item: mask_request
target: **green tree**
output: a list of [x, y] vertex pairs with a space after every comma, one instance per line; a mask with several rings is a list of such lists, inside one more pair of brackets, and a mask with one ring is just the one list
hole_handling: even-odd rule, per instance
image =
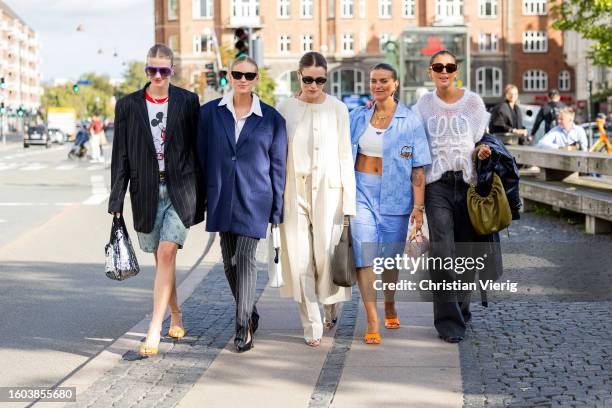
[[586, 39], [596, 41], [590, 48], [587, 55], [594, 65], [612, 66], [612, 0], [565, 0], [553, 7], [553, 11], [556, 15], [556, 20], [553, 24], [553, 28], [564, 31], [574, 31], [578, 33]]
[[122, 97], [137, 90], [142, 88], [149, 81], [144, 71], [145, 65], [143, 62], [137, 61], [133, 61], [129, 63], [127, 68], [123, 76], [124, 82], [116, 89], [115, 96], [118, 98]]
[[275, 104], [275, 97], [274, 92], [276, 87], [276, 83], [270, 76], [267, 69], [263, 68], [259, 70], [259, 82], [254, 92], [259, 96], [259, 98], [263, 101], [268, 104], [274, 106]]

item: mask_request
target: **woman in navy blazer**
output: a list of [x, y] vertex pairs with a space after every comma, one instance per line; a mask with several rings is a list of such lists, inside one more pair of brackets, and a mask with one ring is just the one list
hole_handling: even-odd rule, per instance
[[249, 57], [240, 57], [231, 65], [231, 78], [233, 89], [223, 98], [211, 101], [201, 107], [198, 128], [197, 154], [203, 173], [203, 185], [207, 202], [206, 230], [210, 232], [220, 232], [222, 254], [225, 273], [236, 301], [236, 336], [234, 341], [237, 352], [249, 351], [253, 344], [253, 333], [257, 328], [259, 316], [255, 307], [255, 290], [257, 275], [255, 252], [259, 238], [265, 238], [268, 224], [280, 224], [282, 220], [283, 197], [287, 151], [287, 138], [285, 120], [274, 108], [262, 102], [252, 91], [259, 79], [257, 63]]

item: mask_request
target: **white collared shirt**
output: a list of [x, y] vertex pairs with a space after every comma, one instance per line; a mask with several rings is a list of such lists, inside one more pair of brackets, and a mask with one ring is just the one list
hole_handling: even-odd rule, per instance
[[235, 110], [233, 103], [233, 97], [234, 93], [233, 90], [225, 95], [221, 100], [218, 106], [222, 106], [226, 105], [228, 110], [231, 112], [234, 119], [235, 125], [235, 138], [238, 143], [238, 139], [244, 125], [249, 116], [253, 114], [257, 115], [261, 117], [263, 116], [261, 109], [260, 101], [257, 95], [252, 94], [252, 102], [251, 107], [248, 113], [243, 117], [239, 120], [237, 120]]

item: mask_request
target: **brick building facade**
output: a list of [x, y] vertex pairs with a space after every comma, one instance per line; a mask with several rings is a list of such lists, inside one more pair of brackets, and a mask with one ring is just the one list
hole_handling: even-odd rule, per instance
[[518, 85], [523, 103], [539, 103], [544, 101], [548, 88], [559, 88], [566, 101], [574, 102], [574, 72], [564, 61], [562, 33], [552, 29], [551, 4], [545, 0], [255, 0], [155, 0], [155, 27], [156, 41], [168, 44], [176, 51], [178, 72], [186, 82], [194, 85], [206, 62], [215, 61], [215, 51], [210, 34], [213, 30], [220, 44], [232, 47], [234, 30], [242, 26], [252, 27], [254, 35], [262, 39], [265, 65], [277, 83], [276, 93], [281, 98], [297, 87], [295, 71], [299, 57], [308, 50], [321, 51], [329, 60], [328, 92], [338, 96], [368, 93], [367, 74], [370, 67], [390, 55], [383, 52], [387, 44], [396, 45], [399, 54], [403, 99], [409, 101], [418, 87], [432, 87], [425, 74], [429, 56], [439, 48], [448, 48], [459, 52], [463, 72], [460, 77], [462, 83], [480, 94], [488, 105], [502, 100], [503, 86], [510, 82]]

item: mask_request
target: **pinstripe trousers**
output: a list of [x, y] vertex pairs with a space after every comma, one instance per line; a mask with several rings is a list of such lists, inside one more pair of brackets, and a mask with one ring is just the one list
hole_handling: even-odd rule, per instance
[[243, 344], [247, 340], [249, 323], [251, 323], [253, 331], [257, 328], [259, 316], [255, 306], [257, 275], [256, 256], [256, 251], [259, 239], [243, 236], [229, 232], [220, 232], [221, 248], [225, 274], [236, 302], [236, 332], [235, 343]]

